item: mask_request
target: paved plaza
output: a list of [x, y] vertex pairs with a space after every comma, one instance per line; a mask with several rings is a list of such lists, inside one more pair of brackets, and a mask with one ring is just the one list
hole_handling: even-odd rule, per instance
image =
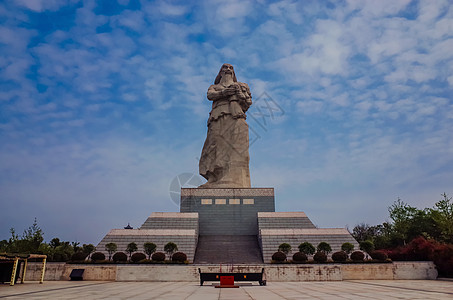
[[235, 300], [250, 299], [367, 299], [453, 299], [453, 281], [430, 280], [372, 281], [361, 281], [297, 282], [270, 282], [267, 286], [251, 285], [235, 288], [223, 289], [215, 288], [211, 285], [200, 286], [193, 282], [101, 282], [85, 281], [81, 282], [61, 281], [50, 281], [39, 284], [35, 282], [28, 282], [11, 286], [6, 284], [0, 285], [0, 299], [139, 299], [201, 299], [205, 300], [214, 299], [231, 299]]

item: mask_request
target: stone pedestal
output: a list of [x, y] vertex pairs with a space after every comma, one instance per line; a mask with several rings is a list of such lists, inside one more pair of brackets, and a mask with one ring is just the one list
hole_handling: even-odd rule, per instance
[[177, 243], [179, 251], [187, 253], [189, 262], [204, 264], [220, 263], [239, 264], [253, 264], [270, 263], [272, 254], [277, 251], [280, 244], [289, 243], [293, 250], [289, 255], [289, 260], [301, 242], [311, 242], [315, 247], [321, 242], [326, 242], [331, 245], [333, 252], [341, 250], [341, 245], [346, 242], [352, 243], [358, 249], [359, 245], [345, 228], [317, 228], [304, 212], [275, 212], [274, 188], [181, 188], [180, 213], [168, 212], [152, 213], [139, 229], [112, 229], [98, 245], [97, 250], [106, 253], [104, 245], [112, 241], [118, 245], [118, 251], [124, 251], [128, 243], [135, 242], [139, 247], [139, 252], [143, 251], [143, 243], [152, 242], [158, 246], [158, 251], [162, 251], [165, 244], [169, 242]]

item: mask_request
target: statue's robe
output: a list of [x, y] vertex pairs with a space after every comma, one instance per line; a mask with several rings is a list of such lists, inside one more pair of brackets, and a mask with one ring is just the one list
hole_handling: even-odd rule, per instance
[[[229, 96], [214, 100], [208, 121], [208, 131], [206, 140], [204, 144], [199, 164], [199, 173], [209, 181], [200, 187], [205, 188], [251, 188], [249, 168], [249, 138], [245, 112], [251, 104], [251, 98], [248, 86], [244, 83], [237, 83], [243, 88], [243, 92], [238, 95]], [[218, 90], [222, 88], [215, 85]]]

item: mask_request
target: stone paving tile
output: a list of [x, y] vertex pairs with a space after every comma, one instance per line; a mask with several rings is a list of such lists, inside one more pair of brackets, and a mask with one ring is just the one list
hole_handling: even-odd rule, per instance
[[372, 281], [366, 281], [306, 282], [271, 282], [266, 286], [242, 286], [236, 289], [217, 289], [208, 285], [200, 286], [193, 282], [89, 282], [51, 281], [41, 284], [30, 282], [23, 284], [18, 284], [12, 287], [6, 284], [0, 285], [0, 299], [81, 299], [85, 300], [98, 299], [181, 299], [194, 300], [198, 299], [209, 300], [213, 299], [228, 300], [257, 299], [275, 300], [286, 299], [416, 299], [453, 299], [453, 281], [437, 281], [411, 280], [392, 281], [388, 280]]

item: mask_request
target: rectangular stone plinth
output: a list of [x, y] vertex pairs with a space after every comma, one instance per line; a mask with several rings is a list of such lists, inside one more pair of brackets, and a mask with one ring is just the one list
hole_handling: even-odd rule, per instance
[[275, 212], [274, 188], [223, 188], [219, 189], [181, 188], [181, 194], [180, 213], [198, 212], [199, 216], [199, 235], [258, 235], [258, 225], [257, 216], [258, 212]]

